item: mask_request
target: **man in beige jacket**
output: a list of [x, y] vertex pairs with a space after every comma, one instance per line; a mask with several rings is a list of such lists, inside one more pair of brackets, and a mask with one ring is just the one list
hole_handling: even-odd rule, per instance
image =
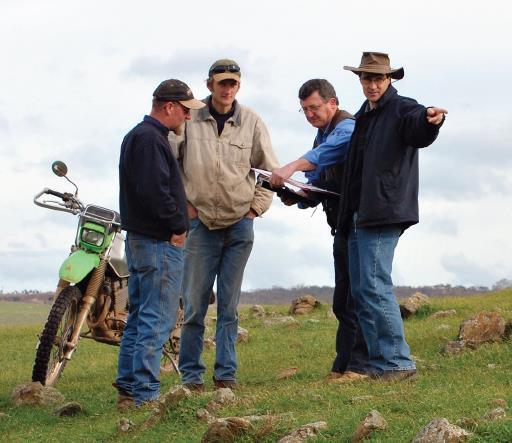
[[279, 166], [272, 149], [269, 134], [261, 118], [250, 109], [239, 104], [235, 99], [240, 87], [241, 72], [237, 63], [226, 58], [215, 62], [209, 69], [207, 83], [211, 95], [205, 99], [206, 107], [192, 114], [192, 120], [186, 122], [183, 137], [175, 141], [174, 145], [181, 168], [187, 196], [190, 231], [186, 242], [183, 283], [183, 296], [185, 319], [181, 337], [179, 367], [182, 377], [182, 383], [193, 390], [203, 391], [205, 366], [201, 359], [205, 326], [204, 321], [208, 307], [211, 290], [217, 279], [216, 357], [213, 378], [215, 387], [235, 387], [237, 363], [235, 344], [237, 339], [238, 320], [237, 309], [244, 270], [252, 248], [254, 238], [253, 220], [268, 209], [272, 200], [272, 192], [257, 186], [252, 167], [271, 170]]

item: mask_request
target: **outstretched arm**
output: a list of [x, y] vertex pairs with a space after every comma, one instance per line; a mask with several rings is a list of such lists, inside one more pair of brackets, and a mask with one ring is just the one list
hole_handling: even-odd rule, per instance
[[275, 188], [281, 188], [284, 184], [284, 180], [290, 177], [297, 171], [309, 171], [315, 169], [317, 166], [304, 158], [300, 158], [293, 161], [280, 168], [274, 169], [270, 178], [270, 182], [271, 186]]

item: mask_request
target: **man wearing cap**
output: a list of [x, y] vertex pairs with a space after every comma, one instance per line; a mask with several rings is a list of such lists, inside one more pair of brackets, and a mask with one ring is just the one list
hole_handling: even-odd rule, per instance
[[118, 408], [123, 409], [132, 405], [138, 406], [156, 399], [159, 395], [160, 382], [158, 378], [163, 345], [176, 321], [182, 277], [184, 244], [188, 228], [187, 203], [178, 165], [170, 149], [168, 135], [170, 131], [176, 131], [190, 116], [190, 109], [200, 109], [205, 105], [194, 98], [190, 88], [184, 83], [174, 78], [161, 83], [154, 92], [151, 112], [124, 137], [121, 147], [119, 170], [120, 193], [119, 197], [122, 229], [127, 231], [126, 254], [130, 275], [128, 286], [130, 308], [120, 347], [117, 378], [114, 385], [118, 390]]
[[[273, 170], [270, 179], [271, 185], [276, 188], [282, 187], [285, 179], [291, 177], [295, 171], [303, 171], [310, 184], [340, 193], [341, 178], [350, 140], [354, 127], [354, 118], [350, 113], [338, 108], [339, 101], [334, 88], [331, 83], [324, 79], [310, 79], [302, 85], [298, 94], [302, 111], [310, 124], [318, 130], [313, 144], [313, 148], [297, 159], [280, 168]], [[350, 295], [348, 268], [347, 241], [340, 235], [335, 235], [337, 223], [339, 198], [327, 197], [321, 200], [328, 223], [334, 236], [333, 251], [335, 278], [335, 286], [333, 294], [333, 311], [339, 322], [336, 338], [336, 356], [333, 362], [329, 379], [340, 379], [342, 374], [346, 381], [357, 379], [364, 370], [367, 354], [365, 345], [357, 326], [357, 319]], [[283, 202], [289, 206], [297, 202], [282, 197]], [[298, 207], [305, 208], [306, 206], [299, 203]]]
[[435, 107], [425, 107], [410, 98], [400, 96], [391, 84], [392, 79], [400, 80], [404, 75], [403, 68], [391, 69], [388, 54], [376, 52], [364, 52], [359, 67], [343, 67], [358, 75], [366, 100], [356, 114], [356, 124], [351, 140], [344, 178], [338, 223], [338, 229], [348, 240], [350, 282], [359, 322], [369, 353], [370, 377], [385, 380], [406, 380], [416, 378], [416, 368], [406, 341], [398, 304], [392, 290], [391, 274], [394, 251], [400, 236], [408, 227], [418, 223], [418, 148], [429, 146], [437, 137], [447, 110]]
[[204, 374], [206, 367], [201, 359], [205, 326], [204, 321], [207, 311], [212, 287], [217, 279], [216, 353], [213, 378], [215, 387], [234, 387], [236, 383], [237, 360], [235, 347], [237, 338], [238, 322], [237, 309], [244, 270], [253, 245], [253, 220], [264, 213], [271, 205], [272, 193], [257, 185], [251, 167], [272, 170], [278, 166], [267, 129], [259, 116], [248, 108], [239, 104], [235, 99], [240, 87], [241, 74], [239, 65], [233, 60], [223, 59], [215, 62], [209, 69], [207, 83], [211, 95], [204, 100], [206, 107], [194, 113], [192, 119], [186, 123], [183, 137], [176, 146], [187, 196], [190, 228], [185, 251], [183, 294], [185, 317], [181, 336], [179, 366], [183, 383], [193, 390], [204, 390]]

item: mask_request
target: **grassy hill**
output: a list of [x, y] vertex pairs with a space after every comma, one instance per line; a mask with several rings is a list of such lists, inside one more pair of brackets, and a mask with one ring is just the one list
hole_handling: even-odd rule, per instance
[[[456, 317], [432, 320], [425, 317], [406, 320], [406, 333], [413, 353], [416, 357], [420, 376], [416, 383], [387, 383], [375, 381], [364, 381], [347, 385], [330, 385], [323, 382], [332, 362], [336, 321], [327, 317], [328, 305], [323, 305], [311, 315], [298, 317], [299, 325], [294, 328], [263, 325], [261, 319], [250, 318], [244, 309], [241, 313], [241, 325], [250, 331], [249, 341], [238, 346], [240, 369], [236, 403], [222, 408], [215, 413], [219, 416], [292, 413], [290, 417], [269, 427], [265, 436], [240, 438], [245, 442], [254, 441], [275, 442], [290, 430], [303, 424], [322, 420], [328, 423], [329, 428], [321, 433], [318, 442], [349, 442], [354, 429], [370, 410], [377, 409], [388, 422], [388, 429], [376, 433], [367, 441], [382, 442], [409, 442], [428, 422], [437, 417], [446, 417], [452, 424], [461, 418], [479, 419], [492, 409], [493, 400], [500, 398], [512, 405], [512, 343], [489, 344], [455, 357], [444, 356], [438, 352], [446, 340], [455, 338], [461, 321], [481, 310], [496, 310], [506, 319], [512, 318], [512, 290], [467, 297], [433, 298], [432, 310], [457, 309]], [[7, 415], [0, 418], [0, 431], [3, 441], [16, 442], [86, 442], [90, 441], [199, 442], [208, 425], [195, 419], [195, 412], [209, 401], [209, 396], [193, 396], [168, 412], [161, 422], [143, 432], [137, 431], [121, 435], [116, 430], [117, 420], [124, 415], [139, 424], [148, 417], [149, 411], [136, 411], [120, 414], [115, 410], [116, 393], [111, 385], [116, 373], [117, 348], [83, 340], [57, 386], [67, 400], [80, 402], [86, 411], [82, 414], [71, 418], [58, 418], [52, 415], [52, 408], [38, 407], [12, 407], [9, 395], [15, 386], [30, 379], [37, 333], [42, 329], [37, 322], [0, 325], [0, 362], [0, 411]], [[468, 429], [474, 433], [471, 442], [512, 442], [512, 419], [508, 417], [500, 420], [482, 421]], [[205, 352], [205, 361], [208, 367], [206, 383], [208, 392], [212, 390], [212, 375], [213, 349]], [[278, 380], [277, 375], [282, 369], [297, 366], [298, 373], [290, 379]], [[179, 383], [177, 375], [162, 375], [163, 391]], [[15, 303], [22, 310], [17, 314], [11, 305], [7, 318], [26, 315], [26, 305]], [[285, 313], [289, 306], [274, 306], [268, 309]], [[5, 312], [6, 304], [1, 304], [0, 312]]]

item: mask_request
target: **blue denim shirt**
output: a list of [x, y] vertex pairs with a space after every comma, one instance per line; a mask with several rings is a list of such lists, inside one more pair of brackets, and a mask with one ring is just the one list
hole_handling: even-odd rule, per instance
[[351, 136], [354, 129], [355, 121], [352, 119], [344, 119], [329, 133], [325, 133], [319, 128], [316, 139], [319, 144], [301, 157], [305, 159], [317, 167], [313, 170], [305, 172], [305, 176], [309, 183], [315, 184], [319, 179], [321, 171], [327, 167], [344, 162], [347, 156]]

